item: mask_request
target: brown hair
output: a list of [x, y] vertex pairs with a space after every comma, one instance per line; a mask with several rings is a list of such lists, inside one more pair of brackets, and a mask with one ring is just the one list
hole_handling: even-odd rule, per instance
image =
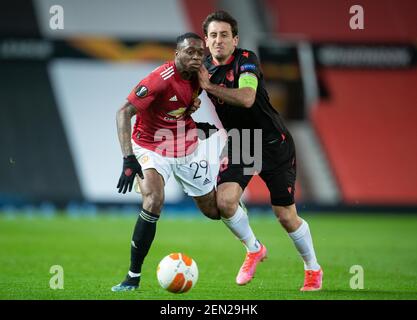
[[231, 27], [233, 37], [235, 37], [238, 33], [238, 26], [237, 22], [228, 12], [221, 10], [219, 10], [208, 15], [202, 24], [203, 28], [204, 35], [207, 36], [208, 31], [208, 27], [211, 22], [216, 21], [224, 22], [228, 23]]

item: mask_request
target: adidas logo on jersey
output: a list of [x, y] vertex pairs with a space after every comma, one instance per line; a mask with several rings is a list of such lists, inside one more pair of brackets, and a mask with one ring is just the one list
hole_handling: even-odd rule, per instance
[[203, 185], [206, 185], [211, 182], [208, 178], [206, 178], [203, 183]]
[[178, 101], [177, 96], [175, 95], [168, 100], [174, 102]]

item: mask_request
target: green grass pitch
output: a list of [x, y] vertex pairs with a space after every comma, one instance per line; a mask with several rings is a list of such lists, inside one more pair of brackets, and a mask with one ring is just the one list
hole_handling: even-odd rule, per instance
[[[158, 224], [156, 237], [143, 267], [141, 287], [136, 292], [114, 293], [109, 289], [124, 278], [129, 264], [130, 240], [136, 216], [122, 216], [70, 217], [63, 215], [48, 218], [10, 217], [0, 214], [0, 299], [126, 299], [149, 300], [169, 299], [216, 300], [220, 299], [231, 300], [257, 299], [268, 300], [301, 299], [417, 299], [417, 216], [373, 215], [345, 215], [338, 213], [331, 215], [308, 214], [303, 216], [310, 224], [318, 258], [324, 270], [323, 290], [319, 292], [301, 293], [299, 289], [303, 281], [303, 265], [290, 239], [270, 213], [263, 216], [251, 216], [251, 224], [258, 237], [269, 249], [268, 259], [259, 265], [255, 277], [250, 284], [240, 287], [235, 284], [234, 279], [244, 257], [244, 248], [221, 222], [208, 220], [197, 214], [190, 217], [164, 213]], [[156, 267], [161, 258], [172, 252], [184, 252], [196, 260], [200, 273], [198, 283], [191, 291], [183, 294], [172, 294], [161, 289], [156, 278]], [[49, 273], [51, 265], [61, 265], [64, 270], [64, 289], [52, 290], [49, 286], [50, 278], [54, 275]], [[361, 265], [364, 271], [364, 289], [351, 289], [349, 283], [354, 274], [349, 272], [352, 265]]]

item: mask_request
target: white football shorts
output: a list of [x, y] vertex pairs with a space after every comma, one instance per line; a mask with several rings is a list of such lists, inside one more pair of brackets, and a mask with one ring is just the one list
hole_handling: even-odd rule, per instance
[[[220, 165], [220, 160], [219, 158], [226, 141], [226, 137], [222, 131], [219, 131], [207, 139], [203, 140], [199, 140], [197, 149], [191, 154], [184, 157], [164, 157], [155, 152], [140, 146], [132, 140], [133, 151], [141, 166], [143, 171], [147, 169], [155, 169], [163, 178], [165, 185], [172, 174], [182, 187], [184, 192], [191, 197], [197, 197], [205, 195], [212, 191], [216, 187], [218, 174]], [[135, 178], [134, 188], [136, 192], [141, 193], [139, 188], [138, 177]]]

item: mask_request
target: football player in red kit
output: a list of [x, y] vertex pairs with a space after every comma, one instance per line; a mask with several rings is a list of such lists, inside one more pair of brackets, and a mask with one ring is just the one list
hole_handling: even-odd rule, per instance
[[[123, 155], [123, 170], [117, 186], [119, 193], [125, 193], [132, 190], [134, 183], [138, 183], [138, 190], [142, 195], [143, 203], [135, 226], [131, 243], [131, 259], [130, 268], [125, 280], [112, 288], [112, 291], [127, 291], [136, 289], [139, 285], [142, 265], [155, 236], [156, 226], [164, 201], [164, 187], [170, 176], [174, 175], [186, 194], [192, 197], [201, 211], [211, 219], [221, 219], [216, 205], [215, 186], [220, 163], [212, 160], [206, 140], [199, 140], [196, 124], [189, 115], [198, 108], [201, 101], [197, 98], [200, 91], [197, 74], [204, 58], [204, 42], [197, 34], [187, 33], [177, 38], [177, 47], [174, 61], [167, 62], [153, 71], [134, 88], [123, 107], [117, 113], [117, 123], [118, 135]], [[136, 115], [136, 121], [132, 133], [130, 120]], [[218, 140], [219, 144], [217, 151], [221, 153], [221, 133]]]

